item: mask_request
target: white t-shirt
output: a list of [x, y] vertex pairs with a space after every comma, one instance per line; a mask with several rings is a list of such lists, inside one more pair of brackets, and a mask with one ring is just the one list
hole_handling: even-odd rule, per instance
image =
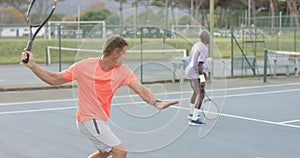
[[205, 44], [200, 41], [200, 42], [195, 43], [192, 48], [190, 54], [189, 62], [186, 68], [185, 73], [187, 78], [190, 79], [198, 79], [199, 77], [198, 68], [198, 64], [199, 62], [203, 62], [203, 71], [207, 70], [206, 69], [205, 63], [208, 56], [208, 48]]

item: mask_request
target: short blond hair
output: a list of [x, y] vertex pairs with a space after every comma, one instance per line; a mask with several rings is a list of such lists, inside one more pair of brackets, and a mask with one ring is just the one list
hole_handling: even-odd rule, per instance
[[103, 46], [103, 54], [108, 55], [109, 55], [113, 52], [115, 51], [118, 52], [122, 51], [124, 47], [129, 45], [127, 41], [120, 36], [118, 35], [113, 35], [109, 37], [108, 37]]

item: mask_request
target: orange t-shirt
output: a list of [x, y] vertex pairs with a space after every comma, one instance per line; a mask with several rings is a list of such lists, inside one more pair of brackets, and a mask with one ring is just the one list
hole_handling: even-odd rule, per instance
[[83, 121], [93, 119], [99, 119], [108, 120], [110, 117], [110, 110], [112, 98], [117, 89], [124, 85], [128, 85], [132, 82], [137, 80], [136, 76], [133, 73], [127, 66], [123, 65], [118, 66], [108, 71], [103, 71], [100, 65], [98, 57], [97, 59], [85, 59], [74, 64], [67, 69], [61, 72], [65, 80], [70, 82], [77, 79], [78, 97], [78, 108], [76, 114], [76, 119], [79, 121]]

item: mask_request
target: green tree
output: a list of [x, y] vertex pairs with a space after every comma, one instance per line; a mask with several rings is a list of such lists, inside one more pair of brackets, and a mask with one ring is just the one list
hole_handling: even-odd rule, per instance
[[62, 19], [64, 15], [62, 14], [56, 13], [58, 14], [53, 14], [50, 19], [50, 21], [62, 21]]
[[[97, 2], [93, 4], [86, 10], [80, 15], [80, 19], [83, 21], [103, 21], [105, 20], [113, 14], [106, 8], [105, 7], [103, 3], [102, 3]], [[83, 36], [84, 36], [88, 33], [91, 33], [91, 30], [96, 28], [93, 27], [95, 26], [84, 26], [86, 27], [82, 27], [83, 32]], [[93, 31], [95, 32], [97, 30], [93, 30], [92, 33]]]
[[111, 15], [111, 12], [107, 9], [103, 7], [100, 8], [96, 9], [98, 10], [91, 10], [87, 11], [82, 14], [80, 19], [84, 21], [102, 21], [104, 20]]

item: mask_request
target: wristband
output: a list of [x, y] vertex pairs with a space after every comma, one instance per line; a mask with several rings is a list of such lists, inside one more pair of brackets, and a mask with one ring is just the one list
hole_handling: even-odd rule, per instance
[[200, 81], [200, 83], [205, 82], [205, 76], [202, 74], [203, 75], [199, 75]]

